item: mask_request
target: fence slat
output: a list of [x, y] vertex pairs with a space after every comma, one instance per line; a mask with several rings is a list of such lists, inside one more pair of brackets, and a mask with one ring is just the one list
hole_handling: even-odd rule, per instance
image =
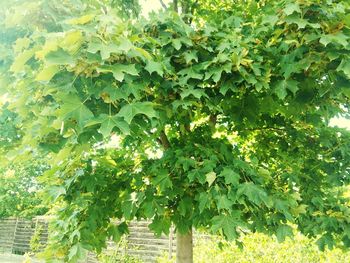
[[[125, 237], [125, 246], [119, 246], [111, 241], [107, 241], [107, 248], [103, 252], [110, 255], [116, 252], [118, 247], [120, 253], [126, 253], [138, 257], [146, 262], [155, 262], [157, 257], [164, 253], [168, 253], [170, 259], [176, 252], [176, 237], [174, 227], [171, 228], [169, 236], [164, 235], [157, 237], [148, 229], [149, 221], [134, 221], [129, 224], [129, 235]], [[39, 217], [30, 220], [15, 218], [0, 219], [0, 252], [8, 252], [12, 253], [23, 254], [30, 251], [30, 241], [35, 233], [40, 230], [40, 243], [44, 245], [47, 243], [49, 233], [48, 232], [48, 225], [51, 218]], [[98, 261], [96, 255], [91, 252], [89, 252], [86, 259], [81, 263], [97, 263]], [[204, 235], [195, 232], [194, 235], [194, 239]], [[112, 221], [117, 224], [119, 221]]]

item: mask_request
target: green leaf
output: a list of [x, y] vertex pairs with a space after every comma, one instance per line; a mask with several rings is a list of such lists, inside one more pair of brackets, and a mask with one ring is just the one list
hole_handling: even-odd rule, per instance
[[135, 116], [139, 114], [143, 114], [147, 116], [149, 118], [156, 118], [158, 117], [156, 112], [153, 107], [154, 104], [150, 102], [137, 102], [129, 104], [128, 104], [122, 107], [120, 111], [116, 114], [120, 117], [123, 117], [125, 121], [129, 124], [130, 124], [132, 120]]
[[50, 65], [52, 66], [47, 66], [42, 69], [37, 75], [35, 80], [38, 81], [50, 81], [56, 74], [60, 70], [58, 66], [56, 65]]
[[171, 226], [171, 222], [169, 218], [161, 217], [163, 218], [157, 217], [155, 218], [154, 218], [152, 222], [149, 226], [149, 229], [153, 231], [157, 236], [159, 236], [163, 233], [167, 235], [169, 234], [170, 226]]
[[217, 200], [217, 206], [218, 210], [222, 210], [222, 209], [226, 210], [231, 211], [232, 209], [233, 202], [232, 201], [228, 199], [226, 195], [221, 195], [216, 198]]
[[86, 50], [90, 53], [95, 53], [99, 51], [100, 51], [101, 57], [104, 60], [108, 60], [110, 57], [112, 53], [118, 54], [122, 54], [125, 52], [129, 51], [132, 47], [133, 46], [131, 42], [127, 39], [122, 37], [119, 44], [113, 43], [109, 43], [107, 44], [103, 43], [98, 40], [95, 42], [91, 42]]
[[141, 97], [142, 92], [147, 84], [140, 82], [142, 83], [126, 82], [128, 83], [124, 83], [120, 86], [112, 84], [106, 86], [101, 94], [106, 93], [109, 95], [109, 99], [105, 98], [103, 99], [107, 102], [112, 102], [117, 100], [122, 99], [128, 102], [129, 102], [129, 98], [131, 94], [133, 95], [136, 100], [140, 99]]
[[16, 40], [14, 46], [13, 44], [13, 49], [15, 53], [18, 53], [23, 51], [23, 50], [28, 48], [31, 42], [31, 40], [29, 38], [25, 37], [23, 38], [19, 38]]
[[122, 233], [121, 233], [116, 225], [110, 225], [108, 229], [107, 230], [108, 235], [113, 238], [112, 239], [115, 243], [119, 242], [122, 236]]
[[172, 42], [173, 47], [177, 50], [181, 50], [180, 49], [182, 45], [181, 40], [179, 39], [173, 39]]
[[284, 241], [286, 237], [291, 236], [293, 236], [293, 230], [290, 226], [286, 225], [282, 225], [278, 226], [276, 233], [276, 236], [278, 240], [278, 242], [282, 242]]
[[282, 100], [287, 96], [287, 89], [290, 90], [294, 96], [299, 89], [298, 86], [298, 82], [294, 80], [281, 80], [283, 81], [279, 81], [276, 83], [274, 91], [278, 98]]
[[259, 175], [264, 179], [264, 181], [268, 182], [272, 180], [272, 178], [269, 170], [266, 169], [262, 167], [261, 166], [258, 170]]
[[109, 95], [109, 99], [111, 99], [106, 101], [111, 102], [121, 99], [124, 99], [125, 101], [129, 101], [128, 100], [130, 93], [129, 94], [130, 89], [125, 89], [121, 87], [114, 85], [109, 85], [103, 89], [103, 92], [107, 93]]
[[70, 54], [64, 50], [60, 48], [58, 50], [52, 51], [48, 53], [45, 57], [46, 64], [49, 65], [70, 65], [74, 64], [74, 60]]
[[205, 182], [205, 178], [204, 174], [202, 174], [198, 169], [195, 169], [191, 170], [191, 171], [187, 173], [187, 176], [189, 180], [189, 182], [192, 182], [197, 179], [199, 181], [203, 182], [203, 183]]
[[148, 60], [146, 64], [145, 69], [150, 73], [148, 74], [153, 74], [151, 73], [156, 72], [158, 75], [163, 76], [164, 73], [162, 64], [161, 63], [150, 60]]
[[159, 173], [153, 180], [153, 185], [157, 187], [158, 185], [162, 192], [164, 192], [168, 189], [171, 189], [173, 186], [171, 179], [170, 181], [170, 176], [167, 170], [161, 170], [157, 172]]
[[133, 219], [133, 215], [134, 205], [132, 201], [130, 200], [126, 200], [122, 202], [121, 209], [123, 213], [123, 215], [126, 220], [130, 220]]
[[342, 71], [346, 75], [349, 80], [350, 78], [350, 58], [343, 58], [341, 62], [337, 69], [337, 71]]
[[208, 97], [208, 95], [206, 94], [204, 89], [198, 89], [188, 88], [184, 90], [180, 93], [181, 98], [183, 99], [191, 95], [193, 95], [195, 98], [200, 99], [202, 97]]
[[153, 205], [153, 202], [149, 201], [148, 202], [144, 202], [142, 206], [143, 210], [143, 212], [146, 217], [147, 218], [151, 219], [154, 215], [155, 213], [155, 209]]
[[188, 67], [190, 68], [186, 68], [179, 71], [178, 74], [179, 75], [182, 77], [178, 79], [181, 85], [185, 85], [190, 78], [195, 79], [201, 80], [203, 78], [203, 74], [198, 73], [192, 68], [194, 67]]
[[329, 249], [332, 249], [334, 246], [334, 239], [330, 233], [328, 232], [319, 238], [316, 242], [316, 243], [321, 251], [324, 251], [326, 247], [327, 245]]
[[25, 65], [26, 64], [28, 60], [32, 58], [35, 52], [36, 51], [32, 49], [30, 50], [26, 50], [24, 51], [20, 54], [16, 56], [14, 61], [10, 68], [10, 71], [17, 73], [23, 70]]
[[205, 77], [204, 80], [208, 80], [208, 79], [212, 78], [212, 80], [216, 83], [221, 79], [221, 75], [223, 70], [223, 68], [219, 67], [221, 68], [213, 68], [208, 71], [205, 73]]
[[139, 56], [145, 59], [150, 60], [152, 59], [152, 57], [149, 52], [146, 51], [146, 50], [139, 47], [134, 47], [132, 51], [130, 52], [133, 53], [134, 53]]
[[199, 203], [198, 207], [201, 214], [204, 210], [204, 209], [209, 207], [210, 203], [210, 201], [208, 193], [204, 192], [201, 192], [199, 195]]
[[294, 14], [291, 15], [285, 18], [285, 21], [289, 24], [297, 24], [298, 28], [301, 29], [305, 28], [308, 24], [309, 24], [307, 20], [301, 18], [299, 14], [294, 13]]
[[222, 172], [218, 175], [225, 178], [225, 184], [232, 184], [233, 186], [237, 186], [239, 183], [240, 175], [231, 169], [229, 168], [224, 168]]
[[285, 8], [283, 10], [285, 14], [289, 16], [290, 15], [295, 12], [300, 13], [301, 13], [301, 10], [299, 4], [294, 3], [290, 3], [288, 4], [287, 4]]
[[298, 83], [297, 81], [293, 80], [287, 80], [286, 83], [286, 88], [292, 92], [295, 97], [296, 92], [299, 90]]
[[273, 205], [276, 209], [276, 210], [280, 212], [284, 215], [286, 219], [291, 220], [293, 220], [293, 218], [290, 212], [289, 205], [288, 201], [277, 198], [274, 198], [273, 201], [274, 204]]
[[274, 92], [278, 97], [279, 99], [284, 100], [287, 95], [288, 94], [286, 90], [285, 81], [280, 81], [276, 86]]
[[94, 116], [92, 112], [87, 108], [77, 95], [73, 94], [65, 94], [60, 97], [61, 101], [62, 99], [62, 104], [60, 108], [57, 113], [58, 113], [58, 117], [63, 120], [66, 120], [71, 118], [77, 121], [78, 125], [81, 127], [83, 127], [87, 120], [92, 119]]
[[218, 230], [222, 230], [224, 234], [229, 241], [231, 241], [237, 238], [236, 226], [237, 226], [241, 223], [239, 222], [240, 212], [235, 210], [232, 214], [228, 215], [224, 215], [224, 214], [213, 217], [211, 221], [212, 225], [211, 230], [215, 232], [218, 232]]
[[62, 196], [60, 195], [65, 195], [66, 193], [66, 189], [62, 186], [51, 186], [48, 191], [49, 191], [49, 195], [53, 198], [53, 202], [57, 201], [58, 197]]
[[99, 131], [105, 138], [110, 136], [111, 132], [115, 126], [116, 127], [122, 132], [122, 133], [126, 135], [130, 134], [130, 131], [128, 123], [121, 117], [116, 115], [112, 116], [110, 116], [106, 114], [101, 114], [98, 119], [100, 120], [101, 124]]
[[334, 34], [323, 35], [320, 39], [320, 43], [326, 46], [330, 43], [336, 43], [342, 45], [343, 47], [347, 47], [348, 43], [348, 41], [346, 41], [350, 38], [346, 35], [345, 36], [342, 32], [338, 32]]
[[[184, 171], [186, 172], [188, 171], [190, 167], [195, 168], [196, 166], [196, 161], [194, 159], [186, 157], [181, 156], [177, 159], [176, 164], [177, 164], [181, 165]], [[193, 171], [197, 171], [196, 168], [195, 170], [191, 170]]]
[[262, 21], [262, 24], [269, 24], [273, 26], [276, 24], [279, 19], [278, 15], [268, 15], [264, 17]]
[[73, 258], [77, 256], [78, 250], [78, 245], [75, 245], [73, 246], [69, 249], [68, 260], [72, 260]]
[[86, 15], [85, 15], [75, 18], [67, 20], [66, 23], [73, 25], [83, 25], [88, 23], [94, 19], [95, 15], [93, 14], [88, 14]]
[[350, 87], [343, 87], [342, 89], [342, 93], [349, 98], [350, 98]]
[[189, 51], [184, 53], [184, 57], [186, 62], [186, 64], [188, 64], [193, 61], [198, 62], [198, 58], [197, 51]]
[[237, 85], [236, 85], [231, 81], [227, 80], [223, 82], [220, 86], [220, 93], [225, 96], [228, 90], [230, 90], [234, 92], [238, 90]]
[[191, 211], [192, 207], [192, 200], [190, 198], [186, 197], [184, 198], [179, 202], [178, 209], [180, 215], [184, 217], [187, 214]]
[[245, 195], [248, 199], [250, 201], [256, 204], [256, 205], [260, 205], [261, 203], [265, 203], [266, 206], [269, 207], [271, 206], [270, 201], [265, 191], [260, 187], [251, 182], [245, 182], [247, 183], [240, 184], [237, 191], [237, 196], [238, 198], [243, 195]]
[[216, 173], [212, 171], [212, 172], [207, 173], [206, 176], [206, 181], [208, 182], [209, 186], [211, 186], [215, 180], [216, 178]]
[[344, 18], [344, 22], [349, 28], [350, 26], [350, 14], [347, 14]]
[[133, 45], [130, 40], [124, 37], [122, 37], [118, 39], [119, 41], [119, 48], [118, 46], [119, 50], [120, 50], [126, 53], [127, 52], [132, 49]]
[[133, 75], [134, 76], [138, 76], [139, 74], [138, 70], [135, 68], [135, 64], [121, 65], [123, 64], [114, 64], [112, 65], [103, 65], [99, 67], [96, 69], [98, 73], [112, 73], [115, 79], [121, 82], [122, 80], [123, 82], [125, 74]]

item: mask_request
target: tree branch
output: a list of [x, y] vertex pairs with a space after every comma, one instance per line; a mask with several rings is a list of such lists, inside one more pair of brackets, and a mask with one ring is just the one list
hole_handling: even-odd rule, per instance
[[159, 0], [160, 3], [164, 9], [167, 9], [167, 7], [163, 1], [164, 0]]
[[169, 149], [170, 147], [170, 143], [164, 131], [161, 131], [159, 140], [160, 144], [165, 148], [163, 149]]
[[286, 131], [286, 129], [285, 128], [271, 127], [256, 127], [254, 128], [246, 128], [241, 130], [246, 131], [256, 131], [267, 130], [282, 131]]
[[190, 12], [191, 16], [189, 19], [189, 24], [191, 24], [193, 20], [193, 18], [194, 12], [197, 6], [198, 2], [198, 0], [196, 0], [192, 5], [190, 8]]
[[195, 10], [198, 4], [198, 0], [196, 0], [192, 5], [190, 9], [190, 13], [193, 15], [194, 14], [194, 10]]
[[178, 0], [173, 0], [174, 10], [177, 14], [178, 12]]
[[215, 114], [211, 114], [209, 118], [209, 125], [213, 132], [214, 130], [215, 132], [215, 127], [217, 120], [217, 115]]

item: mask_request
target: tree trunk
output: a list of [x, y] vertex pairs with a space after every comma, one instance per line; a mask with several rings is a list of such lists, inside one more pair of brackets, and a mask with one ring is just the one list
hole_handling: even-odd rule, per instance
[[178, 0], [174, 0], [173, 2], [174, 10], [177, 14], [178, 12]]
[[176, 240], [177, 244], [176, 251], [176, 263], [193, 263], [193, 246], [192, 231], [188, 232], [190, 233], [184, 234], [180, 234], [178, 231], [176, 234]]

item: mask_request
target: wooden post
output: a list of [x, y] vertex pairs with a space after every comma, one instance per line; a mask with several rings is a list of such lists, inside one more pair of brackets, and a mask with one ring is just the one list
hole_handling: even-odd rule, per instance
[[14, 253], [14, 247], [16, 235], [17, 227], [18, 223], [18, 219], [16, 216], [16, 220], [13, 236], [11, 249], [11, 253]]
[[169, 240], [169, 246], [168, 255], [168, 259], [171, 260], [173, 252], [173, 232], [174, 230], [172, 225], [170, 229]]

